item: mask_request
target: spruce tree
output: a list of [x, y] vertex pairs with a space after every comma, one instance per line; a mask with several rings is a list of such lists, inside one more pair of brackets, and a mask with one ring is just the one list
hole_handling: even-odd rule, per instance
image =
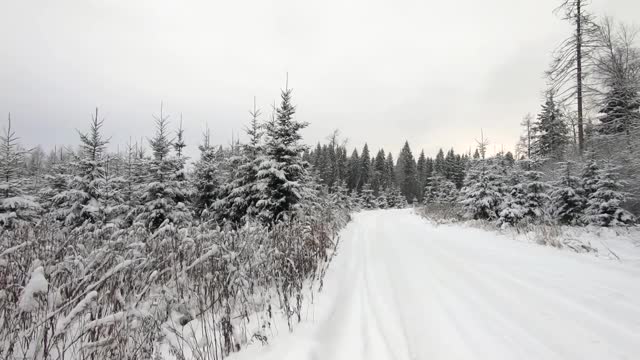
[[0, 203], [0, 226], [11, 227], [20, 223], [31, 223], [38, 217], [41, 207], [35, 198], [24, 193], [21, 178], [21, 169], [24, 165], [24, 156], [26, 152], [20, 149], [18, 142], [19, 139], [11, 127], [11, 117], [9, 113], [8, 119], [8, 123], [4, 133], [0, 137], [0, 192], [1, 196]]
[[587, 199], [591, 197], [591, 195], [597, 191], [597, 185], [599, 178], [600, 168], [596, 160], [591, 155], [591, 159], [588, 160], [583, 169], [581, 176], [581, 186], [584, 192], [584, 195]]
[[374, 190], [374, 194], [379, 195], [382, 191], [386, 184], [384, 179], [386, 166], [385, 161], [386, 159], [384, 150], [380, 149], [378, 152], [373, 163], [373, 176], [371, 181], [373, 190]]
[[261, 126], [258, 120], [259, 112], [254, 106], [254, 110], [250, 113], [252, 117], [250, 125], [246, 130], [249, 140], [242, 148], [242, 154], [233, 161], [238, 170], [233, 179], [225, 184], [219, 184], [219, 180], [214, 180], [212, 183], [223, 188], [222, 193], [225, 196], [215, 202], [216, 217], [219, 222], [230, 221], [237, 225], [241, 225], [247, 216], [251, 217], [255, 217], [258, 213], [257, 203], [259, 199], [259, 190], [256, 185], [261, 158], [262, 151], [261, 140], [263, 134]]
[[446, 175], [445, 172], [445, 156], [444, 152], [442, 148], [440, 148], [438, 152], [434, 161], [434, 172], [439, 174]]
[[364, 185], [370, 183], [371, 163], [370, 155], [368, 146], [365, 142], [360, 158], [360, 168], [359, 173], [360, 175], [358, 185], [358, 190], [362, 192]]
[[525, 166], [525, 170], [523, 178], [524, 182], [524, 187], [526, 195], [524, 206], [524, 216], [534, 222], [545, 221], [547, 214], [546, 210], [549, 200], [549, 196], [547, 193], [548, 186], [542, 179], [543, 173], [538, 170], [540, 165], [533, 162], [524, 161], [523, 165]]
[[422, 150], [417, 161], [416, 168], [417, 174], [417, 178], [418, 200], [421, 201], [423, 200], [423, 191], [427, 181], [427, 168], [426, 170], [427, 165], [427, 161], [423, 150]]
[[357, 149], [354, 149], [349, 159], [348, 164], [347, 185], [349, 190], [357, 190], [360, 179], [360, 160]]
[[360, 196], [360, 202], [364, 208], [369, 209], [373, 209], [377, 208], [377, 202], [372, 187], [371, 189], [371, 184], [367, 183], [365, 185], [364, 183]]
[[[503, 206], [499, 213], [500, 218], [499, 223], [507, 223], [514, 225], [521, 221], [525, 220], [531, 222], [540, 222], [546, 220], [549, 198], [547, 191], [548, 186], [542, 179], [543, 174], [537, 169], [540, 165], [528, 160], [521, 160], [517, 167], [501, 176], [508, 178]], [[504, 157], [501, 155], [503, 165], [499, 167], [504, 168]]]
[[[215, 202], [221, 192], [220, 188], [224, 179], [221, 176], [219, 158], [217, 155], [217, 150], [211, 145], [209, 129], [207, 128], [203, 135], [203, 141], [198, 147], [201, 155], [194, 165], [194, 170], [191, 181], [194, 189], [193, 206], [196, 215], [202, 218], [209, 218], [211, 207]], [[217, 209], [219, 213], [227, 214], [223, 210]]]
[[534, 153], [537, 157], [545, 159], [562, 159], [568, 142], [568, 129], [563, 120], [562, 115], [553, 98], [553, 94], [549, 93], [545, 102], [542, 106], [542, 111], [538, 116], [537, 121], [534, 125], [534, 130], [536, 133], [533, 144]]
[[188, 223], [191, 219], [191, 214], [186, 204], [187, 198], [186, 183], [183, 178], [182, 162], [178, 159], [170, 157], [172, 142], [169, 137], [168, 118], [164, 113], [162, 104], [159, 116], [154, 116], [156, 127], [156, 132], [153, 138], [149, 139], [149, 143], [152, 153], [152, 158], [147, 162], [148, 170], [146, 182], [140, 195], [140, 204], [135, 210], [135, 222], [152, 232], [156, 231], [164, 224], [171, 224], [178, 225]]
[[633, 215], [621, 206], [625, 199], [625, 194], [622, 190], [624, 182], [619, 179], [618, 169], [614, 166], [608, 165], [598, 171], [597, 181], [595, 184], [595, 191], [591, 193], [587, 201], [587, 207], [585, 211], [586, 219], [589, 223], [600, 226], [614, 226], [629, 225], [636, 221]]
[[400, 189], [402, 193], [408, 201], [412, 200], [418, 193], [417, 186], [417, 172], [416, 163], [408, 143], [406, 140], [399, 156], [396, 172], [396, 178]]
[[551, 193], [551, 211], [554, 218], [558, 223], [566, 225], [579, 225], [582, 221], [586, 204], [586, 199], [584, 195], [584, 190], [580, 185], [580, 178], [574, 175], [573, 171], [575, 164], [571, 162], [565, 162], [561, 164], [559, 176], [559, 180], [554, 183], [554, 188]]
[[458, 195], [458, 191], [455, 184], [440, 174], [437, 174], [429, 178], [428, 184], [424, 190], [424, 204], [427, 205], [433, 204], [442, 205], [451, 205], [455, 203]]
[[392, 152], [388, 152], [387, 155], [386, 162], [385, 160], [386, 166], [386, 174], [384, 182], [386, 188], [389, 189], [395, 186], [396, 186], [395, 171], [395, 162], [391, 153]]
[[495, 164], [487, 159], [475, 160], [467, 173], [463, 187], [460, 192], [459, 201], [463, 207], [463, 216], [472, 219], [476, 219], [493, 220], [497, 218], [504, 199], [504, 181], [498, 174]]
[[279, 221], [288, 219], [291, 212], [297, 210], [302, 199], [310, 190], [306, 185], [308, 163], [302, 160], [302, 154], [307, 146], [300, 144], [301, 136], [300, 131], [308, 124], [294, 119], [295, 109], [291, 102], [292, 90], [285, 87], [281, 94], [281, 105], [276, 109], [277, 117], [266, 124], [265, 129], [266, 140], [264, 144], [264, 152], [261, 158], [257, 174], [257, 188], [259, 192], [256, 206], [259, 216], [263, 222], [271, 224]]
[[342, 145], [337, 148], [336, 167], [338, 175], [337, 177], [340, 182], [346, 187], [348, 179], [348, 159], [346, 147]]
[[503, 205], [499, 213], [498, 225], [516, 225], [525, 218], [527, 192], [524, 175], [524, 171], [521, 166], [516, 166], [509, 172], [506, 183], [506, 187], [507, 189]]
[[78, 131], [81, 141], [80, 150], [72, 165], [74, 176], [68, 178], [67, 189], [59, 193], [52, 198], [52, 205], [59, 208], [67, 226], [74, 228], [87, 223], [96, 223], [105, 221], [105, 206], [104, 202], [105, 184], [105, 168], [106, 164], [105, 151], [108, 140], [103, 138], [101, 131], [104, 120], [99, 119], [98, 108], [92, 117], [89, 130], [86, 134]]

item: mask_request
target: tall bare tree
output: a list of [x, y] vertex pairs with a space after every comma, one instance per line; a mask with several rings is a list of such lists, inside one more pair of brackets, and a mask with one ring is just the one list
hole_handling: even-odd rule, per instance
[[559, 102], [563, 102], [575, 98], [577, 109], [578, 143], [580, 153], [584, 152], [584, 134], [583, 107], [584, 85], [590, 66], [588, 62], [589, 55], [597, 45], [598, 26], [594, 23], [593, 16], [585, 9], [591, 1], [587, 0], [563, 0], [560, 6], [556, 8], [553, 12], [561, 14], [563, 20], [569, 21], [575, 28], [574, 33], [562, 42], [555, 51], [551, 67], [546, 73], [551, 83], [551, 91], [557, 95]]
[[524, 154], [529, 160], [531, 157], [531, 153], [533, 137], [534, 133], [533, 128], [533, 117], [530, 113], [525, 115], [520, 125], [523, 127], [523, 134], [520, 136], [519, 141], [516, 146], [516, 155], [519, 159]]

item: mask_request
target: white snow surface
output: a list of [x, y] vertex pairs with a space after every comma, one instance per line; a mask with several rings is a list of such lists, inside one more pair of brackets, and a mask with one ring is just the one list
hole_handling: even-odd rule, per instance
[[436, 226], [407, 210], [377, 210], [355, 214], [353, 221], [342, 231], [340, 247], [324, 281], [324, 289], [316, 297], [309, 314], [292, 334], [281, 332], [265, 346], [255, 345], [232, 356], [233, 360], [256, 359], [336, 360], [373, 359], [634, 359], [640, 358], [640, 268], [637, 262], [621, 262], [510, 239], [492, 232], [452, 225]]

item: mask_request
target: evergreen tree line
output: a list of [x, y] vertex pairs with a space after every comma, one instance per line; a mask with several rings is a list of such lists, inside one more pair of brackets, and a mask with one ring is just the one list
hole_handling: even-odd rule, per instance
[[39, 148], [29, 151], [22, 149], [12, 128], [10, 116], [5, 134], [1, 138], [0, 170], [1, 180], [0, 222], [7, 228], [21, 222], [32, 223], [40, 218], [52, 219], [70, 229], [88, 226], [95, 228], [108, 224], [125, 229], [139, 227], [152, 233], [165, 225], [181, 226], [201, 222], [209, 222], [219, 225], [242, 226], [247, 220], [255, 220], [265, 225], [288, 220], [304, 210], [304, 206], [314, 203], [323, 193], [310, 172], [310, 165], [303, 157], [308, 148], [302, 143], [300, 132], [307, 124], [294, 119], [295, 108], [291, 102], [291, 89], [282, 91], [280, 106], [274, 109], [271, 118], [263, 123], [259, 120], [260, 113], [255, 108], [251, 113], [253, 118], [247, 129], [248, 141], [242, 145], [237, 141], [229, 147], [215, 146], [210, 142], [210, 133], [206, 131], [199, 146], [200, 156], [189, 168], [184, 151], [186, 146], [181, 120], [177, 130], [170, 129], [169, 117], [161, 106], [159, 114], [154, 117], [155, 130], [146, 147], [144, 143], [129, 143], [124, 153], [113, 154], [106, 151], [109, 140], [102, 132], [104, 120], [99, 117], [98, 109], [92, 116], [88, 131], [79, 133], [80, 145], [76, 152], [68, 149], [54, 150], [47, 158]]
[[310, 163], [320, 182], [330, 191], [336, 191], [350, 194], [350, 199], [355, 205], [366, 208], [386, 208], [403, 207], [409, 204], [420, 204], [428, 195], [425, 191], [426, 186], [435, 182], [446, 181], [458, 189], [462, 186], [469, 160], [473, 157], [480, 157], [479, 153], [472, 154], [456, 154], [452, 148], [445, 153], [441, 148], [435, 158], [427, 157], [422, 150], [416, 161], [408, 142], [406, 141], [395, 162], [392, 153], [381, 149], [377, 151], [375, 157], [371, 155], [368, 145], [366, 143], [361, 151], [354, 149], [348, 157], [346, 144], [340, 144], [336, 131], [330, 138], [327, 144], [318, 143], [316, 147], [304, 154], [304, 158]]
[[486, 157], [487, 140], [482, 137], [472, 160], [468, 163], [462, 186], [455, 187], [444, 179], [436, 179], [424, 189], [426, 207], [435, 211], [443, 207], [459, 207], [458, 213], [466, 218], [490, 220], [500, 225], [525, 223], [555, 223], [559, 224], [613, 226], [633, 224], [640, 209], [640, 114], [640, 49], [637, 43], [636, 31], [609, 18], [600, 21], [586, 10], [585, 1], [577, 1], [565, 3], [559, 8], [566, 11], [566, 19], [572, 21], [580, 17], [577, 31], [560, 46], [547, 73], [550, 81], [540, 111], [536, 116], [526, 115], [521, 123], [522, 132], [515, 149], [515, 155], [499, 153], [491, 157]]
[[624, 181], [620, 179], [619, 170], [615, 164], [599, 161], [593, 158], [588, 160], [584, 166], [571, 161], [563, 162], [554, 172], [553, 177], [545, 177], [543, 162], [525, 159], [515, 161], [501, 153], [486, 159], [472, 159], [461, 189], [457, 190], [455, 186], [442, 182], [427, 186], [430, 196], [424, 199], [427, 210], [439, 211], [443, 208], [454, 206], [462, 217], [468, 219], [494, 221], [498, 226], [525, 224], [544, 224], [614, 226], [627, 226], [635, 223], [635, 216], [623, 207], [627, 194], [623, 190]]

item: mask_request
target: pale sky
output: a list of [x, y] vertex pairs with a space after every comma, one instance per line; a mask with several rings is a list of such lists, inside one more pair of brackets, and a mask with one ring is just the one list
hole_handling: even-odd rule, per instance
[[[519, 123], [524, 113], [537, 113], [545, 83], [542, 75], [550, 61], [551, 51], [572, 29], [551, 12], [561, 0], [463, 0], [455, 1], [363, 0], [281, 1], [251, 0], [203, 1], [127, 0], [0, 0], [0, 113], [3, 118], [11, 111], [15, 129], [26, 146], [76, 145], [79, 141], [75, 129], [85, 130], [96, 105], [105, 119], [104, 133], [111, 138], [111, 148], [125, 144], [130, 138], [150, 137], [153, 133], [153, 118], [162, 100], [175, 128], [182, 112], [190, 156], [196, 156], [203, 128], [208, 124], [214, 142], [226, 144], [247, 125], [254, 95], [266, 119], [288, 72], [298, 118], [311, 124], [304, 132], [305, 142], [312, 145], [338, 128], [349, 140], [349, 148], [368, 142], [373, 152], [382, 147], [397, 154], [406, 138], [417, 156], [421, 148], [433, 156], [439, 147], [468, 151], [483, 128], [493, 147], [511, 149], [519, 135]], [[630, 23], [640, 20], [640, 0], [593, 0], [591, 11]]]

